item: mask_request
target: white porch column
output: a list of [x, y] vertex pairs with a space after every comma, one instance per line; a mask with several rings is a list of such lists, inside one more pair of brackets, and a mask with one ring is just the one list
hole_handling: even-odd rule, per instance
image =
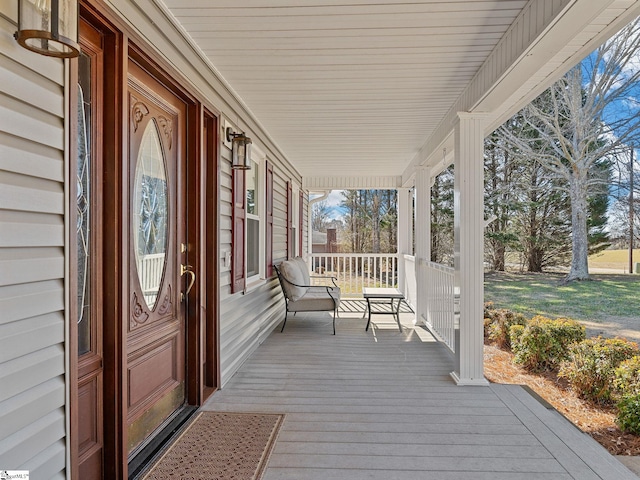
[[412, 193], [410, 189], [406, 188], [400, 188], [397, 190], [398, 200], [397, 202], [398, 206], [397, 218], [398, 216], [397, 235], [398, 271], [398, 289], [407, 296], [406, 285], [406, 267], [404, 255], [408, 254], [412, 254], [412, 229], [411, 225], [412, 219]]
[[427, 283], [429, 280], [426, 274], [427, 268], [427, 264], [430, 260], [431, 234], [430, 224], [431, 202], [431, 168], [424, 167], [417, 170], [415, 182], [415, 257], [416, 279], [416, 324], [424, 324], [428, 318], [428, 292]]
[[484, 385], [488, 384], [483, 374], [483, 304], [484, 296], [483, 281], [484, 211], [483, 207], [484, 177], [483, 152], [484, 144], [483, 115], [460, 112], [455, 129], [454, 236], [455, 291], [459, 298], [459, 319], [456, 326], [456, 371], [452, 372], [452, 376], [459, 385]]

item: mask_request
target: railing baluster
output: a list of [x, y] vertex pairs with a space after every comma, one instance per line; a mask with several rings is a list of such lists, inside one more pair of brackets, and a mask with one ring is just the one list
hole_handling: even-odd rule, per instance
[[426, 266], [422, 267], [429, 280], [427, 283], [427, 304], [426, 321], [429, 327], [442, 341], [453, 352], [455, 348], [454, 307], [454, 269], [432, 262], [428, 262]]

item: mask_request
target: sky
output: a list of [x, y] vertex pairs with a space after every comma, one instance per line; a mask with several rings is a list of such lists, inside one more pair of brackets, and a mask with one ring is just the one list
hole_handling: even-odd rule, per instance
[[[633, 34], [629, 37], [616, 37], [607, 44], [612, 45], [627, 45], [627, 48], [634, 50], [634, 54], [623, 60], [622, 64], [618, 64], [618, 80], [614, 83], [621, 87], [625, 81], [635, 78], [637, 79], [623, 88], [623, 94], [619, 96], [615, 95], [617, 88], [611, 88], [605, 97], [611, 97], [613, 93], [616, 100], [608, 104], [603, 113], [604, 121], [614, 129], [613, 135], [619, 134], [615, 130], [619, 124], [624, 130], [630, 127], [627, 121], [636, 117], [640, 112], [640, 84], [637, 80], [638, 71], [640, 71], [640, 53], [637, 49], [640, 43], [638, 27], [632, 23], [628, 26], [633, 28]], [[607, 50], [600, 64], [596, 65], [597, 55], [595, 51], [583, 60], [582, 65], [588, 79], [595, 67], [599, 73], [603, 72], [604, 66], [603, 62], [611, 63], [611, 53], [617, 48]], [[621, 122], [624, 118], [625, 122]]]
[[342, 190], [332, 190], [329, 195], [325, 201], [330, 211], [329, 216], [330, 219], [336, 219], [343, 220], [345, 214], [344, 210], [340, 205], [343, 200]]

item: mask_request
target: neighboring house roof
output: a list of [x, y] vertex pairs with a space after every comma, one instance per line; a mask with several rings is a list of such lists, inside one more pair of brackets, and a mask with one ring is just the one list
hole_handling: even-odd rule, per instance
[[312, 243], [315, 244], [326, 244], [327, 240], [327, 234], [324, 232], [313, 231], [312, 234]]

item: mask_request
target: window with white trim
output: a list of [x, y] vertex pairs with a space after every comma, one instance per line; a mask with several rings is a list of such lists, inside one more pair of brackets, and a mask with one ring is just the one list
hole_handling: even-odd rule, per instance
[[251, 170], [234, 170], [233, 175], [233, 190], [232, 195], [234, 200], [232, 223], [233, 227], [232, 264], [232, 293], [245, 291], [266, 278], [266, 224], [267, 205], [266, 194], [266, 156], [255, 147], [252, 151]]
[[300, 213], [299, 208], [299, 201], [298, 201], [300, 189], [292, 182], [293, 186], [292, 193], [292, 215], [291, 224], [292, 234], [291, 243], [292, 241], [291, 251], [293, 256], [299, 256], [301, 252], [300, 253], [299, 236], [299, 217]]
[[263, 232], [264, 198], [264, 189], [262, 186], [262, 165], [252, 159], [252, 168], [246, 172], [246, 274], [247, 282], [258, 279], [265, 278], [261, 267], [264, 265], [262, 244]]

